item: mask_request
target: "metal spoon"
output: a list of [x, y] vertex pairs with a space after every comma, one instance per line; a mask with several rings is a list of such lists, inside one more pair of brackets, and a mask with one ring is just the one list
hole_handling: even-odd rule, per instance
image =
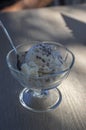
[[16, 47], [15, 47], [13, 42], [7, 30], [1, 20], [0, 21], [0, 25], [4, 31], [10, 43], [16, 54], [18, 54]]

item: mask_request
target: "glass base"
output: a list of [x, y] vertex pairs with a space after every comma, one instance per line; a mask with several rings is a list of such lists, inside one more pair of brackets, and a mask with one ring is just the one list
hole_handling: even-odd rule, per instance
[[60, 90], [57, 88], [49, 90], [31, 90], [27, 88], [26, 88], [20, 93], [19, 97], [20, 103], [26, 108], [34, 112], [44, 112], [49, 111], [54, 109], [60, 104], [62, 97]]

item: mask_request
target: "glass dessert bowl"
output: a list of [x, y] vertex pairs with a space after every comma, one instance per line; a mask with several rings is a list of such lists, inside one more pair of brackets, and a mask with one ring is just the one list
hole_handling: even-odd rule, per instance
[[12, 74], [20, 83], [24, 88], [23, 89], [19, 96], [20, 103], [26, 108], [32, 111], [37, 112], [43, 112], [55, 109], [60, 103], [62, 98], [62, 96], [60, 90], [59, 91], [58, 87], [61, 83], [68, 75], [74, 63], [74, 56], [72, 52], [68, 49], [62, 45], [56, 42], [39, 42], [33, 41], [35, 42], [30, 42], [27, 44], [22, 44], [16, 47], [18, 54], [16, 54], [14, 49], [13, 49], [8, 53], [6, 58], [8, 66]]

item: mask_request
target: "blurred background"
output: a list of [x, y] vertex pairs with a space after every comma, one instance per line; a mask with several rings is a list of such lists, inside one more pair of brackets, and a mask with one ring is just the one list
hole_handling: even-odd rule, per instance
[[0, 3], [0, 11], [15, 11], [23, 9], [36, 8], [44, 7], [48, 6], [49, 7], [61, 5], [69, 5], [80, 4], [81, 2], [81, 4], [86, 2], [86, 0], [1, 0]]

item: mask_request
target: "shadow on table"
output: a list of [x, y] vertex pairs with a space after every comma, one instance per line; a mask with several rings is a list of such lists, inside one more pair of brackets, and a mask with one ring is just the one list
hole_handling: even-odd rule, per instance
[[75, 37], [77, 37], [75, 38], [79, 40], [83, 43], [84, 43], [85, 46], [86, 44], [86, 35], [85, 37], [86, 33], [86, 23], [80, 21], [70, 17], [63, 14], [61, 14], [65, 22], [67, 27], [71, 30], [74, 36]]
[[[65, 45], [75, 44], [75, 42], [78, 42], [79, 45], [81, 43], [86, 44], [86, 36], [85, 38], [86, 30], [86, 25], [85, 23], [78, 20], [74, 18], [72, 18], [63, 14], [60, 14], [59, 20], [56, 20], [59, 18], [57, 16], [57, 19], [54, 17], [55, 18], [51, 18], [51, 16], [45, 18], [40, 15], [40, 19], [38, 14], [38, 16], [36, 16], [32, 17], [31, 15], [31, 20], [29, 20], [25, 21], [26, 18], [27, 20], [27, 16], [25, 17], [23, 17], [22, 21], [22, 25], [25, 26], [24, 24], [26, 23], [25, 31], [27, 29], [29, 29], [29, 34], [27, 32], [27, 37], [30, 36], [31, 39], [38, 40], [45, 40], [56, 41], [61, 43]], [[63, 22], [61, 21], [62, 19], [63, 21]]]
[[[63, 14], [59, 15], [57, 13], [57, 18], [55, 14], [55, 17], [53, 13], [50, 17], [50, 15], [46, 13], [42, 14], [40, 14], [44, 12], [37, 12], [33, 14], [26, 11], [25, 13], [24, 11], [22, 15], [18, 14], [20, 13], [15, 13], [13, 16], [11, 13], [7, 14], [0, 14], [0, 18], [3, 22], [5, 26], [9, 32], [11, 36], [15, 43], [15, 45], [28, 42], [29, 41], [33, 40], [43, 41], [41, 40], [50, 41], [56, 41], [61, 43], [65, 45], [72, 45], [76, 43], [80, 44], [82, 42], [84, 44], [85, 44], [86, 38], [85, 36], [86, 32], [86, 25], [85, 23], [70, 17]], [[59, 16], [59, 21], [58, 19]], [[19, 20], [18, 18], [19, 16]], [[50, 13], [51, 15], [51, 12]]]

